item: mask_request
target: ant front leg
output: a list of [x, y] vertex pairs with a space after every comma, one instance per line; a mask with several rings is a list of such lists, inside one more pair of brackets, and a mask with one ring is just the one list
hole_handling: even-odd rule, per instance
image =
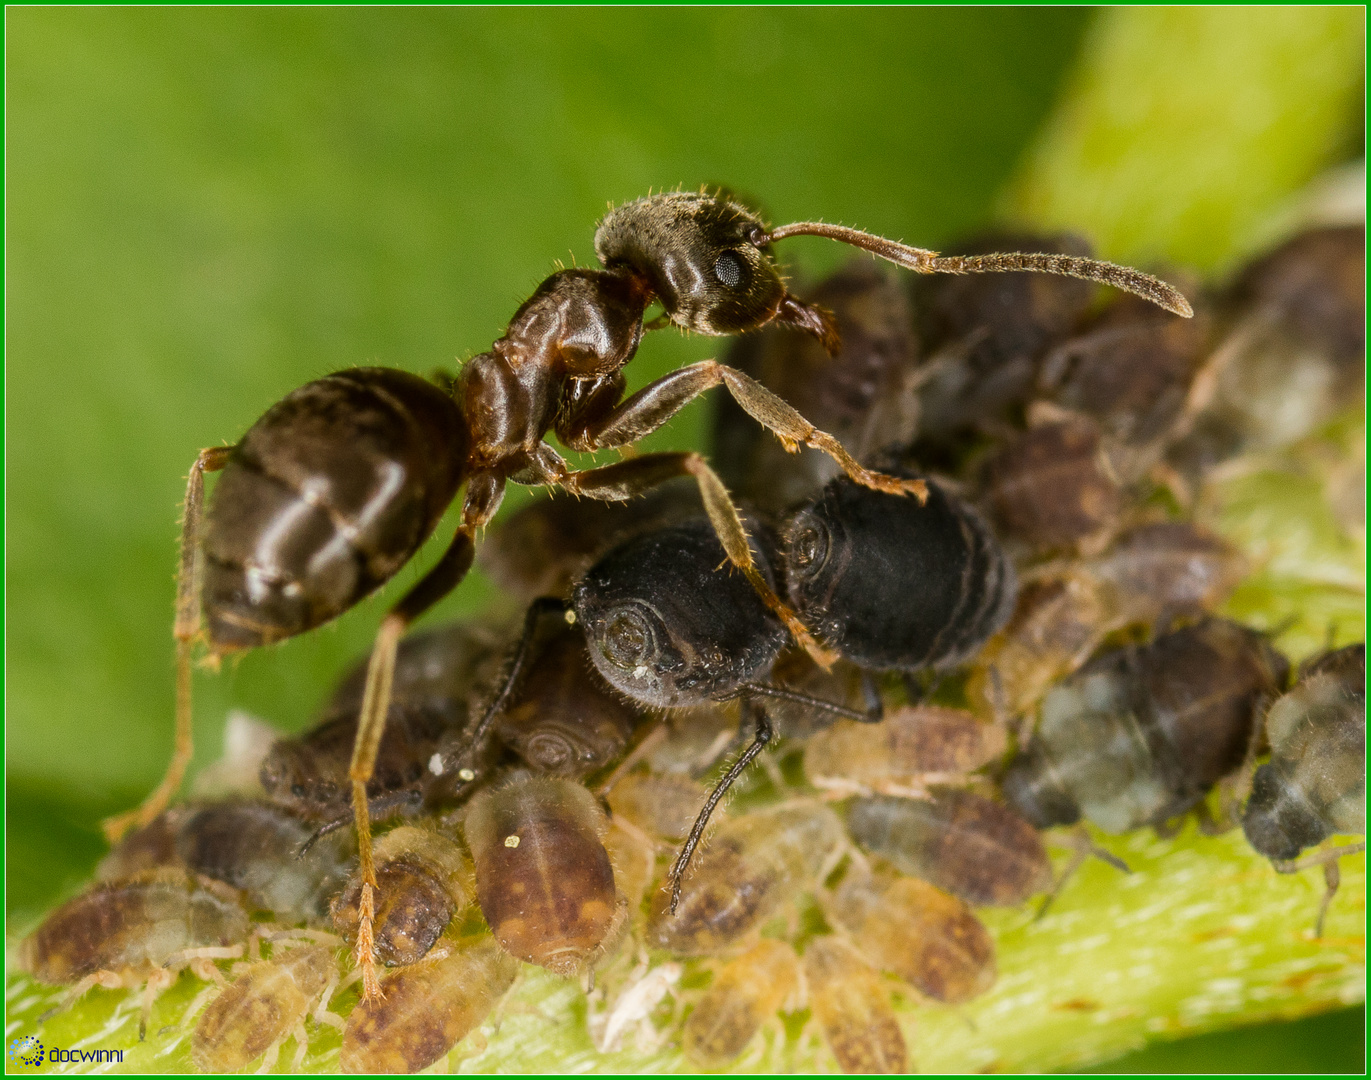
[[747, 534], [737, 510], [721, 480], [700, 454], [690, 452], [648, 454], [601, 468], [572, 472], [562, 464], [560, 471], [552, 469], [545, 481], [558, 484], [572, 493], [606, 501], [623, 501], [647, 491], [670, 478], [687, 475], [695, 478], [709, 519], [729, 561], [742, 573], [763, 601], [816, 663], [828, 670], [838, 657], [817, 642], [791, 607], [782, 601], [755, 565]]
[[113, 843], [132, 827], [143, 828], [160, 814], [179, 789], [193, 752], [192, 711], [192, 650], [200, 634], [201, 603], [200, 599], [203, 564], [201, 541], [204, 513], [204, 473], [223, 470], [234, 447], [211, 447], [200, 451], [189, 473], [183, 511], [174, 636], [176, 644], [176, 685], [175, 750], [162, 781], [137, 809], [104, 820], [103, 829], [109, 842]]
[[398, 642], [409, 625], [457, 586], [472, 566], [475, 551], [474, 534], [491, 520], [503, 496], [504, 480], [490, 474], [478, 474], [469, 481], [460, 527], [442, 558], [385, 617], [378, 631], [369, 663], [350, 771], [362, 883], [359, 906], [359, 922], [355, 958], [363, 977], [364, 1000], [381, 998], [375, 967], [373, 928], [375, 892], [377, 888], [366, 786], [372, 777], [390, 703]]
[[708, 360], [676, 370], [636, 392], [603, 417], [558, 429], [559, 436], [576, 449], [591, 450], [630, 444], [658, 428], [692, 399], [717, 386], [723, 385], [742, 409], [778, 437], [789, 452], [796, 452], [801, 443], [831, 456], [855, 483], [886, 493], [915, 495], [922, 503], [928, 497], [924, 481], [893, 477], [864, 468], [849, 453], [837, 438], [816, 428], [800, 412], [755, 380], [733, 368]]

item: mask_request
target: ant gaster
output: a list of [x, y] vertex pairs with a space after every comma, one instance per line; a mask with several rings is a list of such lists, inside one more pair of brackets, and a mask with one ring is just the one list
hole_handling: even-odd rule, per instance
[[[325, 377], [295, 391], [269, 410], [235, 446], [204, 449], [193, 463], [188, 483], [174, 635], [177, 651], [177, 748], [166, 776], [142, 807], [107, 824], [112, 836], [156, 816], [178, 788], [191, 753], [191, 651], [201, 634], [202, 578], [210, 651], [215, 656], [280, 641], [333, 619], [390, 578], [414, 555], [463, 485], [465, 494], [458, 532], [437, 564], [392, 608], [377, 631], [350, 773], [363, 875], [358, 953], [368, 999], [378, 993], [371, 953], [370, 913], [374, 883], [366, 786], [386, 719], [396, 645], [409, 624], [462, 581], [473, 560], [476, 534], [496, 514], [507, 482], [559, 486], [574, 494], [612, 501], [631, 497], [674, 475], [695, 476], [726, 552], [795, 636], [819, 653], [800, 621], [756, 572], [737, 512], [717, 477], [698, 453], [654, 453], [595, 469], [573, 470], [543, 439], [550, 431], [577, 452], [628, 446], [656, 429], [694, 398], [719, 384], [787, 446], [807, 445], [833, 456], [854, 481], [893, 493], [925, 494], [922, 482], [889, 478], [865, 469], [833, 438], [753, 380], [710, 359], [674, 371], [625, 399], [623, 369], [638, 351], [648, 305], [659, 301], [666, 321], [703, 334], [727, 335], [778, 323], [816, 336], [831, 353], [840, 343], [831, 317], [789, 295], [771, 253], [772, 242], [801, 234], [832, 238], [923, 274], [1030, 270], [1086, 278], [1134, 291], [1185, 317], [1191, 308], [1175, 289], [1134, 270], [1071, 256], [1008, 254], [946, 258], [850, 228], [808, 221], [769, 229], [759, 217], [722, 195], [673, 191], [611, 209], [596, 231], [595, 248], [603, 267], [556, 271], [522, 305], [493, 349], [468, 361], [448, 391], [403, 372], [366, 367]], [[203, 515], [203, 475], [224, 470], [207, 518]]]

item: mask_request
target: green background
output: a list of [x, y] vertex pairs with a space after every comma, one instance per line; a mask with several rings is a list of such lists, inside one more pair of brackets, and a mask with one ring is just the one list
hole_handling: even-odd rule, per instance
[[[172, 686], [170, 623], [178, 508], [186, 469], [199, 447], [233, 440], [270, 404], [302, 382], [350, 364], [381, 363], [426, 372], [483, 350], [556, 259], [591, 262], [593, 225], [607, 205], [665, 187], [724, 182], [760, 200], [775, 222], [820, 216], [932, 247], [986, 221], [1059, 95], [1092, 18], [1084, 9], [846, 10], [7, 10], [7, 912], [21, 926], [83, 879], [102, 850], [94, 822], [137, 801], [162, 773], [170, 741]], [[366, 648], [380, 613], [436, 554], [431, 549], [381, 594], [328, 628], [196, 678], [198, 764], [216, 757], [226, 709], [244, 708], [285, 728], [301, 727], [339, 669]], [[1349, 148], [1310, 120], [1306, 103], [1290, 169], [1238, 174], [1224, 235]], [[635, 386], [687, 361], [719, 354], [721, 341], [652, 334], [630, 371]], [[1039, 195], [1072, 188], [1021, 167], [1012, 204], [1045, 221], [1071, 213]], [[835, 245], [795, 240], [783, 253], [795, 267], [817, 273], [846, 257]], [[435, 620], [498, 601], [479, 576], [438, 607]], [[699, 441], [698, 407], [654, 440], [678, 448]], [[1351, 116], [1336, 86], [1318, 98], [1345, 129]], [[1134, 249], [1099, 226], [1116, 258], [1176, 253]], [[1344, 1038], [1311, 1040], [1322, 1053], [1352, 1048]], [[1081, 224], [1092, 225], [1097, 200], [1080, 197]], [[1174, 183], [1214, 184], [1200, 166]], [[1309, 1057], [1310, 1067], [1351, 1065], [1351, 1058]], [[1157, 1068], [1214, 1067], [1170, 1057]]]

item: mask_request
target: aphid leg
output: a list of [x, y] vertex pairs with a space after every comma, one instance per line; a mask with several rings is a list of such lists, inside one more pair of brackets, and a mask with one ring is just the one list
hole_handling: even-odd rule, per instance
[[382, 621], [372, 649], [349, 773], [357, 831], [362, 882], [359, 905], [359, 922], [355, 958], [362, 973], [365, 1001], [382, 997], [375, 969], [373, 932], [374, 898], [377, 887], [366, 784], [371, 779], [389, 707], [396, 652], [400, 638], [411, 623], [459, 584], [472, 564], [475, 549], [474, 536], [477, 529], [486, 524], [497, 506], [504, 487], [499, 482], [482, 484], [476, 499], [472, 493], [483, 477], [474, 477], [469, 485], [463, 519], [455, 537], [437, 564], [410, 590]]
[[1131, 868], [1119, 858], [1094, 843], [1082, 826], [1070, 831], [1061, 841], [1073, 852], [1070, 860], [1048, 893], [1034, 917], [1034, 921], [1041, 920], [1047, 913], [1070, 878], [1089, 857], [1095, 857], [1124, 873], [1131, 873]]
[[829, 669], [837, 657], [819, 645], [793, 610], [781, 600], [756, 568], [745, 528], [723, 483], [698, 453], [651, 453], [601, 468], [574, 472], [568, 471], [552, 480], [572, 493], [606, 501], [621, 501], [646, 491], [667, 479], [689, 474], [695, 478], [707, 513], [728, 559], [745, 577], [768, 607], [786, 627], [793, 637], [820, 666]]
[[138, 808], [105, 820], [102, 825], [107, 838], [112, 844], [131, 828], [145, 826], [161, 813], [180, 787], [193, 752], [192, 713], [192, 649], [200, 633], [200, 596], [203, 571], [201, 540], [204, 512], [204, 473], [224, 469], [233, 447], [211, 447], [200, 451], [190, 470], [184, 504], [174, 634], [176, 645], [176, 700], [174, 752], [163, 779]]
[[278, 1058], [281, 1045], [280, 1041], [276, 1041], [270, 1046], [265, 1053], [261, 1064], [255, 1072], [258, 1074], [264, 1074], [273, 1070], [276, 1064]]
[[144, 987], [139, 1026], [139, 1042], [144, 1041], [151, 1016], [153, 1003], [162, 992], [174, 983], [176, 976], [172, 971], [164, 967], [159, 969], [149, 977]]
[[340, 1031], [344, 1030], [345, 1022], [342, 1017], [331, 1011], [328, 1007], [339, 988], [340, 976], [336, 970], [327, 984], [319, 995], [316, 1006], [310, 1014], [316, 1023], [325, 1024]]
[[742, 773], [771, 740], [774, 733], [765, 709], [749, 701], [745, 701], [745, 706], [753, 711], [755, 720], [754, 740], [716, 785], [699, 814], [681, 850], [667, 874], [671, 887], [671, 900], [670, 911], [674, 915], [678, 906], [684, 873], [695, 850], [699, 844], [712, 814], [723, 796]]
[[[308, 1035], [303, 1020], [294, 1027], [293, 1035], [296, 1043], [296, 1047], [290, 1070], [291, 1074], [298, 1074], [308, 1051]], [[268, 1071], [262, 1068], [263, 1072]]]
[[1315, 938], [1321, 938], [1326, 914], [1340, 885], [1340, 870], [1337, 863], [1341, 857], [1366, 851], [1366, 842], [1328, 848], [1301, 859], [1285, 861], [1273, 860], [1272, 864], [1278, 873], [1289, 874], [1315, 866], [1323, 867], [1326, 888], [1316, 923]]

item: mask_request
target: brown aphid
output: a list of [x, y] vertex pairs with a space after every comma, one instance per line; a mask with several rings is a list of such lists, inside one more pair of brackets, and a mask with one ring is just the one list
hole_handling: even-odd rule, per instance
[[[1008, 274], [994, 277], [954, 277], [919, 280], [912, 283], [918, 330], [929, 378], [919, 392], [919, 440], [914, 449], [921, 460], [940, 460], [968, 431], [1015, 422], [1033, 391], [1044, 353], [1073, 330], [1089, 304], [1095, 290], [1083, 281], [1029, 274]], [[955, 246], [954, 250], [968, 253], [1002, 249], [999, 245], [1086, 255], [1090, 246], [1079, 237], [1002, 234], [975, 238]]]
[[842, 719], [810, 738], [804, 752], [804, 773], [811, 784], [839, 796], [875, 792], [910, 795], [925, 794], [927, 785], [951, 783], [1003, 756], [1008, 744], [1004, 727], [983, 723], [966, 711], [929, 705], [891, 709], [880, 723], [864, 724]]
[[625, 819], [652, 837], [678, 841], [689, 832], [708, 792], [701, 784], [682, 773], [630, 773], [619, 780], [608, 791], [606, 798], [615, 819]]
[[813, 1014], [843, 1071], [852, 1074], [907, 1072], [909, 1064], [906, 1043], [890, 1001], [890, 995], [877, 973], [850, 944], [835, 936], [821, 936], [810, 941], [804, 952], [804, 970]]
[[534, 657], [513, 698], [494, 725], [495, 736], [536, 772], [579, 779], [621, 757], [635, 729], [643, 722], [645, 714], [612, 689], [598, 673], [587, 651], [584, 632], [560, 620]]
[[381, 978], [381, 997], [360, 1002], [348, 1017], [342, 1042], [341, 1067], [346, 1073], [412, 1073], [427, 1068], [450, 1051], [465, 1035], [482, 1023], [514, 981], [519, 964], [487, 938], [473, 944], [443, 942], [419, 963], [396, 969]]
[[176, 850], [182, 862], [192, 870], [241, 890], [248, 904], [271, 912], [284, 921], [317, 923], [327, 918], [330, 899], [339, 891], [356, 864], [356, 844], [353, 835], [342, 830], [320, 838], [305, 848], [315, 830], [280, 806], [260, 801], [237, 799], [190, 808], [176, 835]]
[[[917, 354], [909, 302], [903, 284], [869, 260], [851, 262], [806, 292], [806, 300], [832, 313], [842, 344], [831, 358], [816, 339], [774, 330], [738, 338], [731, 346], [726, 360], [776, 393], [821, 428], [833, 434], [858, 460], [867, 460], [873, 452], [891, 445], [907, 445], [915, 433], [916, 400], [912, 392]], [[811, 497], [838, 473], [827, 458], [811, 452], [788, 453], [782, 443], [766, 434], [733, 399], [719, 398], [714, 409], [712, 455], [729, 490], [765, 512], [779, 513]]]
[[1142, 525], [1121, 534], [1105, 554], [1085, 564], [1087, 571], [1109, 587], [1117, 615], [1112, 623], [1151, 623], [1168, 618], [1196, 616], [1215, 609], [1241, 581], [1247, 572], [1247, 561], [1229, 542], [1188, 522], [1162, 522]]
[[1014, 906], [1051, 887], [1051, 863], [1036, 829], [1012, 809], [969, 792], [940, 790], [927, 800], [878, 796], [854, 799], [847, 809], [848, 831], [862, 847], [889, 860], [902, 873], [920, 878], [976, 906]]
[[[426, 954], [454, 918], [461, 914], [471, 899], [473, 884], [471, 863], [458, 843], [430, 829], [403, 825], [380, 837], [374, 848], [378, 886], [374, 903], [374, 947], [377, 958], [389, 966], [415, 963]], [[358, 930], [357, 908], [362, 884], [360, 874], [355, 874], [331, 904], [334, 927], [350, 940], [355, 940]]]
[[1039, 388], [1057, 405], [1092, 418], [1098, 424], [1111, 473], [1128, 483], [1138, 479], [1160, 458], [1183, 415], [1191, 387], [1203, 364], [1211, 321], [1203, 307], [1194, 319], [1177, 319], [1171, 316], [1153, 317], [1156, 307], [1123, 297], [1111, 303], [1084, 331], [1057, 347], [1045, 359], [1039, 377]]
[[988, 931], [966, 904], [931, 884], [902, 876], [889, 885], [856, 872], [846, 877], [828, 904], [832, 919], [849, 932], [855, 945], [871, 964], [893, 972], [927, 996], [953, 1005], [970, 1000], [992, 987], [996, 974], [994, 942]]
[[1113, 601], [1101, 580], [1080, 570], [1069, 570], [1045, 579], [1029, 580], [1021, 587], [1014, 615], [1005, 629], [988, 643], [976, 661], [967, 695], [997, 718], [1004, 719], [1027, 713], [1053, 684], [1085, 662], [1102, 641], [1112, 620]]
[[1174, 618], [1199, 616], [1221, 604], [1246, 573], [1246, 560], [1229, 543], [1189, 523], [1166, 522], [1141, 525], [1122, 534], [1106, 553], [1094, 559], [1044, 569], [1029, 578], [1021, 590], [1016, 610], [1005, 631], [991, 641], [978, 659], [968, 693], [996, 716], [1023, 715], [1032, 709], [1052, 685], [1081, 666], [1111, 633], [1130, 625], [1154, 625]]
[[1036, 735], [1006, 771], [1001, 783], [1007, 801], [1039, 828], [1073, 823], [1083, 817], [1114, 835], [1146, 825], [1158, 825], [1194, 807], [1214, 785], [1242, 764], [1264, 703], [1275, 698], [1286, 683], [1289, 666], [1260, 633], [1226, 620], [1210, 618], [1198, 624], [1161, 636], [1148, 645], [1126, 647], [1103, 653], [1044, 697]]
[[477, 556], [477, 563], [504, 589], [526, 605], [541, 596], [566, 596], [575, 580], [600, 554], [631, 533], [651, 530], [701, 512], [701, 502], [693, 480], [670, 480], [630, 501], [606, 502], [548, 495], [537, 499], [492, 524]]
[[308, 944], [277, 951], [270, 960], [251, 963], [209, 1005], [196, 1026], [191, 1042], [192, 1061], [200, 1072], [221, 1073], [238, 1071], [265, 1054], [259, 1073], [273, 1070], [281, 1045], [293, 1034], [296, 1040], [296, 1057], [291, 1071], [298, 1071], [309, 1044], [303, 1021], [313, 1005], [315, 1019], [341, 1027], [343, 1022], [325, 1009], [340, 975], [336, 950], [326, 945]]
[[1125, 504], [1121, 481], [1111, 469], [1097, 422], [1085, 416], [1059, 415], [1054, 419], [1046, 419], [1010, 441], [983, 464], [983, 504], [1004, 541], [1015, 541], [1035, 551], [1098, 545], [1116, 524]]
[[248, 917], [234, 891], [217, 882], [171, 868], [148, 871], [123, 881], [99, 883], [54, 911], [20, 947], [21, 966], [41, 983], [74, 985], [61, 1006], [67, 1006], [95, 985], [114, 989], [146, 987], [140, 1032], [145, 1029], [154, 998], [173, 983], [177, 971], [188, 966], [209, 979], [213, 960], [240, 956], [249, 931]]
[[1243, 268], [1220, 298], [1219, 307], [1226, 325], [1214, 352], [1212, 383], [1195, 405], [1202, 406], [1193, 430], [1170, 454], [1170, 461], [1193, 481], [1200, 481], [1213, 466], [1248, 451], [1281, 448], [1301, 439], [1346, 406], [1364, 396], [1366, 299], [1364, 224], [1312, 228], [1299, 233]]
[[684, 1025], [682, 1039], [686, 1053], [695, 1062], [708, 1068], [723, 1068], [741, 1054], [766, 1019], [775, 1013], [795, 991], [798, 983], [799, 962], [790, 944], [770, 939], [763, 939], [750, 949], [720, 969], [709, 989], [697, 1004]]
[[799, 800], [736, 817], [719, 828], [684, 883], [675, 916], [670, 913], [670, 896], [663, 890], [653, 898], [648, 927], [649, 943], [681, 955], [705, 955], [718, 952], [761, 924], [781, 903], [811, 886], [844, 842], [843, 825], [831, 809], [817, 802]]
[[609, 822], [591, 794], [581, 785], [561, 778], [516, 776], [500, 786], [481, 792], [470, 804], [465, 819], [466, 840], [475, 861], [478, 901], [497, 941], [509, 954], [567, 977], [578, 974], [598, 957], [601, 945], [621, 926], [625, 914], [617, 895], [611, 863], [603, 842]]

